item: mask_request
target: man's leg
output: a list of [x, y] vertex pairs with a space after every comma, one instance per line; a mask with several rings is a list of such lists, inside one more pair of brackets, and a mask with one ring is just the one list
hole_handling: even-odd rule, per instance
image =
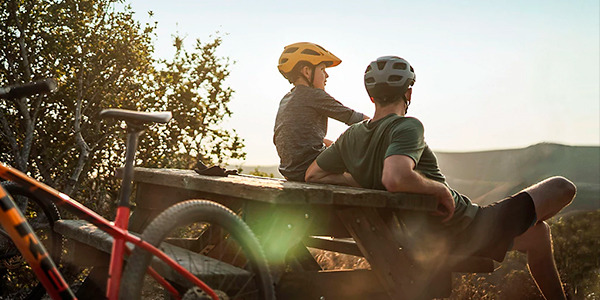
[[544, 221], [556, 214], [572, 201], [576, 192], [576, 188], [574, 184], [568, 180], [562, 177], [552, 177], [528, 188], [524, 190], [532, 197], [536, 211], [538, 223], [519, 236], [514, 241], [514, 249], [528, 253], [527, 254], [529, 270], [540, 290], [546, 299], [566, 299], [562, 285], [555, 263], [553, 254], [551, 233], [548, 224]]
[[532, 198], [534, 202], [538, 222], [546, 220], [555, 215], [572, 201], [576, 192], [576, 186], [570, 181], [563, 177], [552, 177], [523, 190], [528, 193]]
[[545, 222], [539, 222], [519, 237], [515, 238], [514, 249], [525, 252], [527, 255], [528, 267], [531, 274], [539, 289], [546, 299], [566, 299], [555, 263], [553, 254], [552, 243], [549, 225]]

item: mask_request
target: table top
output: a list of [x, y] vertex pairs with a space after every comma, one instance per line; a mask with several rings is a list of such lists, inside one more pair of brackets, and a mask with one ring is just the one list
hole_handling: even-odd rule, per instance
[[372, 207], [384, 207], [422, 211], [434, 211], [437, 206], [437, 200], [431, 195], [404, 193], [392, 193], [385, 191], [369, 189], [348, 187], [325, 184], [294, 182], [279, 179], [244, 175], [230, 175], [226, 177], [199, 175], [194, 170], [147, 168], [137, 167], [134, 172], [134, 182], [172, 187], [240, 198], [249, 200], [265, 202], [276, 204], [313, 204]]

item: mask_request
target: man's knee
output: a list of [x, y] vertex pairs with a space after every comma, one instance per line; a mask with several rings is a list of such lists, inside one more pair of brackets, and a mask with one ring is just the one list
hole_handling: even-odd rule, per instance
[[550, 182], [560, 194], [560, 198], [565, 206], [569, 204], [574, 198], [577, 190], [575, 184], [566, 178], [561, 176], [555, 176], [548, 179]]
[[[528, 188], [525, 191], [529, 193], [537, 204], [538, 201], [546, 202], [547, 204], [552, 206], [559, 205], [563, 207], [569, 204], [573, 199], [576, 193], [576, 186], [569, 180], [561, 176], [554, 176], [556, 177], [551, 177]], [[550, 200], [550, 202], [546, 201]]]

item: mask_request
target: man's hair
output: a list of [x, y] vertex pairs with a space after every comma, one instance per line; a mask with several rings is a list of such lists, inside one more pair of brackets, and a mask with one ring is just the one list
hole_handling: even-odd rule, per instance
[[400, 94], [399, 94], [382, 97], [372, 97], [373, 101], [383, 107], [393, 104], [395, 104], [401, 101], [406, 101], [406, 99], [404, 93]]

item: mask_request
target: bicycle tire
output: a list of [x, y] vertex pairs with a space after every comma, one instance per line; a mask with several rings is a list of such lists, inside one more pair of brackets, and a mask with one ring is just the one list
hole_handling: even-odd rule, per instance
[[[54, 232], [53, 227], [56, 221], [60, 220], [60, 214], [55, 204], [49, 201], [37, 198], [28, 190], [13, 182], [5, 181], [0, 184], [13, 198], [18, 207], [19, 207], [34, 229], [46, 248], [57, 267], [61, 262], [64, 246], [64, 240], [60, 234]], [[12, 244], [15, 251], [3, 253], [1, 259], [3, 263], [0, 267], [3, 276], [16, 276], [12, 282], [14, 287], [9, 287], [3, 286], [0, 299], [6, 296], [12, 299], [40, 299], [47, 294], [43, 286], [36, 278], [32, 271], [20, 271], [18, 275], [13, 271], [8, 270], [13, 267], [18, 269], [30, 267], [23, 261], [18, 259], [20, 254], [10, 239], [8, 239], [7, 244]], [[15, 265], [10, 267], [5, 262], [15, 260]], [[0, 235], [7, 237], [7, 235], [1, 227], [0, 230]], [[35, 222], [28, 219], [34, 215], [36, 216]], [[44, 214], [41, 216], [37, 215], [40, 213]]]
[[[163, 242], [169, 233], [179, 227], [200, 222], [207, 225], [204, 229], [204, 234], [209, 230], [221, 228], [227, 231], [228, 243], [233, 239], [237, 242], [247, 261], [245, 268], [252, 273], [252, 283], [248, 287], [255, 290], [246, 291], [240, 290], [223, 290], [223, 282], [207, 282], [202, 276], [198, 277], [213, 288], [228, 294], [229, 299], [275, 299], [274, 285], [263, 250], [254, 234], [244, 221], [232, 211], [220, 204], [206, 200], [190, 200], [173, 205], [154, 219], [142, 233], [142, 239], [157, 247]], [[139, 299], [141, 295], [142, 282], [148, 266], [152, 257], [148, 252], [136, 247], [128, 260], [121, 283], [121, 299]], [[243, 296], [238, 295], [246, 292], [250, 293]], [[227, 263], [220, 260], [223, 264]]]

